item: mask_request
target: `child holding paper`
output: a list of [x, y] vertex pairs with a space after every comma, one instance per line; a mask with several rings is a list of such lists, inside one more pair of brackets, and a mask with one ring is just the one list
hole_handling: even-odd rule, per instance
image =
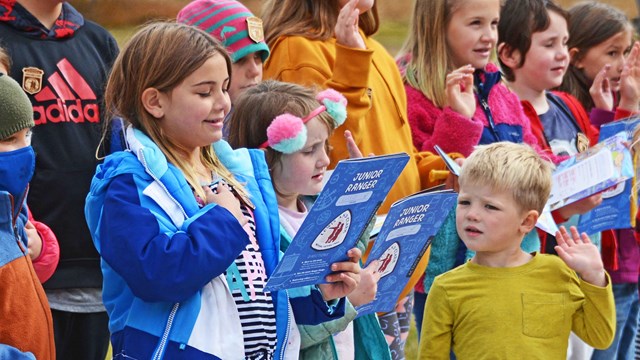
[[[506, 87], [496, 66], [490, 61], [498, 40], [498, 25], [505, 19], [500, 16], [501, 0], [479, 0], [457, 1], [434, 0], [430, 1], [416, 1], [412, 17], [412, 28], [397, 63], [403, 71], [408, 101], [408, 120], [411, 125], [414, 143], [419, 150], [429, 151], [437, 145], [447, 152], [458, 152], [467, 156], [476, 145], [504, 141], [528, 144], [557, 164], [568, 156], [557, 156], [548, 149], [541, 146], [517, 96]], [[434, 275], [464, 261], [467, 252], [453, 231], [453, 222], [451, 218], [445, 223], [443, 232], [432, 244], [430, 265], [423, 281], [416, 289], [416, 320], [420, 320], [421, 308]], [[588, 199], [557, 210], [553, 215], [555, 219], [565, 219], [594, 207], [598, 203]], [[539, 250], [542, 239], [533, 231], [522, 243], [527, 251]]]
[[222, 45], [206, 33], [192, 26], [167, 22], [147, 24], [133, 36], [115, 61], [106, 89], [106, 107], [126, 119], [126, 139], [130, 150], [113, 153], [97, 169], [86, 203], [85, 214], [95, 245], [101, 256], [104, 279], [104, 300], [109, 316], [114, 358], [163, 359], [251, 359], [292, 358], [300, 351], [293, 335], [296, 323], [315, 324], [344, 316], [344, 296], [355, 288], [359, 280], [360, 249], [349, 249], [347, 261], [332, 263], [332, 272], [325, 279], [328, 283], [315, 286], [303, 297], [289, 296], [286, 291], [267, 291], [264, 286], [280, 259], [276, 199], [262, 152], [243, 149], [235, 151], [221, 138], [224, 117], [230, 109], [229, 88], [231, 61]]
[[[235, 147], [262, 148], [265, 152], [278, 202], [280, 221], [281, 250], [286, 250], [308, 214], [307, 206], [312, 205], [304, 201], [304, 196], [313, 196], [321, 191], [326, 168], [329, 164], [329, 136], [345, 120], [347, 100], [339, 93], [331, 89], [318, 92], [300, 85], [268, 80], [250, 89], [240, 96], [229, 124], [229, 143]], [[345, 359], [390, 359], [389, 350], [375, 315], [371, 314], [354, 319], [357, 314], [353, 307], [373, 301], [376, 293], [376, 286], [380, 276], [376, 271], [379, 264], [375, 261], [360, 273], [360, 284], [348, 297], [347, 311], [343, 318], [315, 326], [298, 325], [301, 336], [300, 359]], [[350, 158], [363, 157], [348, 130], [345, 134]], [[357, 244], [363, 252], [367, 245], [370, 233], [366, 231]], [[288, 291], [292, 293], [306, 292], [304, 287]]]
[[533, 354], [546, 359], [561, 359], [566, 357], [567, 343], [570, 331], [574, 332], [590, 345], [599, 348], [606, 348], [612, 342], [615, 331], [615, 311], [610, 279], [603, 266], [598, 250], [586, 234], [580, 234], [572, 227], [569, 234], [563, 227], [556, 235], [558, 242], [556, 249], [559, 256], [524, 252], [519, 246], [525, 235], [533, 229], [551, 191], [551, 166], [527, 145], [504, 142], [479, 146], [464, 163], [459, 179], [460, 190], [456, 212], [456, 228], [466, 246], [476, 254], [470, 261], [436, 278], [427, 299], [419, 355], [420, 359], [449, 359], [451, 349], [458, 360], [527, 358]]
[[[576, 97], [590, 114], [591, 122], [598, 128], [602, 125], [638, 112], [640, 101], [640, 43], [633, 41], [634, 33], [633, 27], [623, 12], [609, 5], [599, 2], [591, 1], [574, 5], [569, 10], [569, 38], [567, 44], [570, 57], [568, 71], [564, 78], [560, 89]], [[602, 255], [606, 268], [611, 275], [616, 306], [617, 323], [615, 339], [611, 347], [603, 351], [596, 350], [593, 355], [593, 360], [626, 359], [634, 358], [634, 340], [636, 336], [640, 304], [638, 297], [638, 280], [640, 264], [640, 248], [634, 236], [634, 228], [615, 229], [615, 241], [609, 241], [603, 236]]]

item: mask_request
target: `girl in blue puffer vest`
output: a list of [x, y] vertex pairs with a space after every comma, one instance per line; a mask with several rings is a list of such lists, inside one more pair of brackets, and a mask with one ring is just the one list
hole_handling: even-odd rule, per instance
[[289, 297], [285, 291], [269, 292], [264, 288], [280, 257], [277, 203], [263, 153], [244, 149], [234, 151], [221, 139], [223, 120], [229, 109], [230, 59], [223, 47], [206, 33], [188, 25], [160, 22], [145, 26], [127, 44], [115, 62], [106, 90], [106, 108], [125, 119], [128, 150], [109, 155], [96, 171], [86, 203], [85, 215], [96, 247], [101, 255], [104, 280], [103, 298], [109, 317], [114, 358], [175, 359], [281, 359], [299, 351], [299, 342], [290, 336], [295, 323], [315, 324], [343, 316], [345, 303], [342, 297], [358, 285], [360, 250], [349, 250], [350, 261], [333, 264], [336, 271], [327, 277], [327, 284], [316, 286], [303, 296]]

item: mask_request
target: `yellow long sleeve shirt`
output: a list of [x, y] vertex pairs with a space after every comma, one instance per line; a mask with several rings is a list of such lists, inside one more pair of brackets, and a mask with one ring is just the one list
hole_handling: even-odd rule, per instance
[[556, 255], [536, 254], [531, 261], [524, 265], [512, 268], [491, 268], [469, 262], [436, 278], [427, 299], [419, 349], [419, 359], [448, 359], [451, 347], [458, 360], [475, 359], [565, 359], [569, 335], [572, 330], [588, 344], [596, 348], [607, 348], [615, 336], [615, 307], [610, 280], [607, 274], [608, 285], [604, 288], [595, 286], [583, 281]]
[[332, 168], [341, 160], [349, 157], [343, 134], [345, 130], [350, 130], [358, 146], [365, 156], [371, 153], [378, 155], [406, 152], [412, 157], [380, 208], [379, 213], [387, 213], [391, 203], [436, 183], [428, 180], [430, 171], [434, 169], [445, 170], [444, 164], [438, 156], [428, 152], [417, 152], [413, 145], [410, 126], [407, 119], [407, 102], [403, 82], [394, 60], [382, 45], [373, 39], [363, 35], [367, 49], [363, 50], [344, 47], [337, 44], [335, 37], [325, 41], [307, 39], [301, 36], [282, 36], [271, 47], [271, 54], [264, 66], [264, 79], [272, 79], [323, 88], [332, 88], [342, 93], [348, 101], [347, 110], [347, 121], [329, 138], [333, 149], [330, 154]]

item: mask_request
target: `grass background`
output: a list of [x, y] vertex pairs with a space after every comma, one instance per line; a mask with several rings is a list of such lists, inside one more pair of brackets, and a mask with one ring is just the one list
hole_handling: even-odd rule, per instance
[[[191, 1], [185, 0], [85, 0], [70, 2], [88, 18], [108, 28], [121, 46], [133, 35], [139, 25], [153, 19], [173, 19], [179, 10]], [[381, 18], [381, 25], [380, 30], [374, 37], [384, 45], [391, 54], [395, 55], [402, 45], [408, 31], [408, 24], [414, 0], [379, 0], [378, 5]], [[638, 13], [634, 0], [604, 0], [603, 2], [616, 6], [626, 12], [629, 18], [637, 17]], [[412, 325], [405, 349], [407, 359], [415, 359], [417, 355], [417, 337], [413, 320]], [[256, 14], [260, 14], [261, 0], [239, 0]], [[557, 0], [565, 8], [579, 1], [573, 0]], [[110, 350], [107, 359], [111, 358]]]
[[[182, 7], [189, 3], [189, 0], [79, 0], [70, 2], [87, 17], [110, 29], [121, 45], [135, 32], [137, 26], [149, 20], [161, 18], [172, 19]], [[393, 56], [400, 49], [408, 30], [408, 25], [414, 0], [378, 0], [378, 6], [381, 19], [381, 29], [374, 37], [384, 45]], [[635, 4], [635, 0], [602, 0], [625, 11], [630, 18], [636, 17], [638, 13]], [[260, 14], [263, 0], [239, 0], [256, 14]], [[578, 0], [555, 0], [566, 8], [580, 1]]]

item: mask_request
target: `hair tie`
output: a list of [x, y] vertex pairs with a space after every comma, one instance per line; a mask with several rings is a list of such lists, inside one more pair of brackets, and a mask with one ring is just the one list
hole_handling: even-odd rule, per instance
[[327, 89], [317, 94], [316, 98], [322, 105], [312, 111], [303, 118], [287, 113], [277, 116], [267, 128], [267, 141], [260, 145], [260, 148], [270, 147], [277, 151], [287, 154], [292, 154], [302, 149], [307, 139], [307, 130], [305, 124], [310, 120], [325, 111], [334, 119], [335, 127], [342, 125], [346, 119], [347, 115], [346, 109], [347, 101], [345, 97], [340, 93], [332, 89]]

